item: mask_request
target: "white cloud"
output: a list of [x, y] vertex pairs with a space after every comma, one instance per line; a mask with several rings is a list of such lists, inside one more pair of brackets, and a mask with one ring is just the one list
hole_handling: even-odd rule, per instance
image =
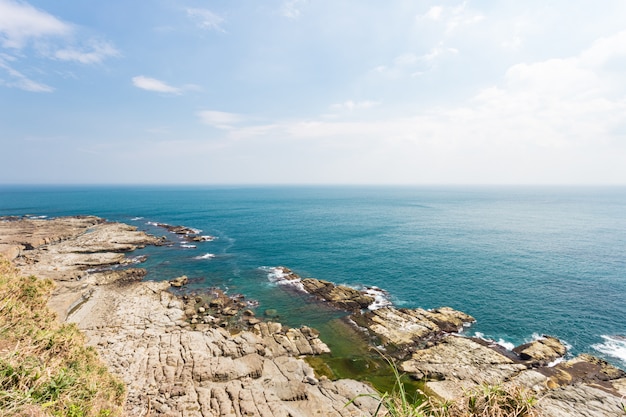
[[424, 19], [439, 22], [444, 25], [446, 34], [450, 34], [460, 27], [476, 23], [486, 18], [482, 14], [474, 12], [468, 8], [468, 0], [466, 0], [456, 6], [432, 6], [425, 14], [417, 16], [417, 22]]
[[606, 37], [596, 40], [591, 47], [586, 50], [581, 54], [580, 58], [581, 64], [597, 67], [606, 64], [616, 57], [622, 57], [626, 56], [626, 31], [622, 31], [612, 36]]
[[189, 18], [196, 22], [197, 26], [203, 29], [213, 30], [223, 32], [222, 23], [224, 22], [224, 18], [218, 15], [207, 9], [197, 8], [187, 8], [186, 11]]
[[2, 56], [0, 56], [0, 69], [4, 69], [11, 79], [5, 82], [0, 79], [0, 85], [4, 85], [8, 87], [17, 88], [27, 91], [34, 92], [51, 92], [55, 90], [52, 87], [32, 80], [20, 72], [14, 69], [6, 63]]
[[84, 48], [68, 47], [55, 51], [53, 55], [54, 58], [62, 61], [74, 61], [86, 64], [95, 64], [100, 63], [107, 58], [119, 56], [120, 53], [114, 46], [107, 42], [102, 42], [92, 41]]
[[280, 10], [280, 14], [285, 17], [292, 19], [296, 19], [300, 17], [302, 13], [302, 7], [306, 4], [307, 0], [285, 0]]
[[9, 0], [0, 0], [0, 43], [6, 48], [22, 48], [29, 40], [50, 36], [63, 36], [72, 32], [72, 26], [43, 11], [37, 9], [26, 3]]
[[457, 54], [459, 51], [455, 48], [445, 47], [441, 44], [432, 49], [426, 54], [420, 57], [421, 60], [431, 63], [442, 56], [448, 54]]
[[[0, 46], [11, 51], [12, 57], [4, 53], [0, 67], [8, 73], [10, 80], [1, 82], [4, 86], [20, 88], [27, 91], [40, 92], [50, 92], [55, 89], [42, 83], [30, 79], [25, 73], [36, 71], [40, 73], [46, 73], [45, 68], [38, 68], [36, 63], [29, 63], [27, 67], [21, 62], [34, 58], [39, 58], [94, 64], [100, 63], [107, 58], [121, 55], [110, 42], [99, 41], [81, 36], [81, 29], [77, 26], [64, 22], [48, 13], [38, 9], [25, 2], [10, 0], [0, 0]], [[11, 66], [6, 65], [6, 61], [12, 61]]]
[[220, 129], [227, 130], [234, 129], [233, 125], [239, 124], [245, 120], [241, 115], [233, 113], [219, 111], [209, 110], [203, 111], [197, 112], [197, 115], [203, 123]]
[[366, 109], [371, 108], [376, 106], [381, 103], [374, 101], [367, 100], [363, 101], [358, 101], [356, 102], [352, 100], [348, 100], [342, 103], [337, 103], [330, 105], [331, 109], [336, 110], [346, 110], [350, 111], [358, 109]]
[[162, 93], [177, 94], [181, 94], [181, 89], [176, 87], [171, 86], [160, 80], [153, 78], [140, 75], [132, 78], [133, 85], [138, 88], [150, 91]]
[[432, 6], [427, 12], [424, 16], [424, 17], [435, 21], [440, 20], [441, 17], [443, 12], [443, 7], [441, 6]]
[[[623, 128], [626, 124], [626, 81], [623, 77], [609, 82], [604, 75], [608, 70], [622, 74], [610, 66], [626, 57], [626, 48], [622, 47], [625, 34], [619, 33], [595, 42], [587, 49], [571, 57], [511, 65], [498, 84], [483, 89], [461, 105], [432, 108], [412, 115], [386, 117], [369, 114], [359, 119], [347, 121], [344, 117], [333, 120], [321, 118], [279, 121], [275, 123], [241, 126], [242, 118], [232, 113], [206, 112], [202, 116], [205, 123], [227, 129], [226, 138], [235, 139], [253, 138], [262, 143], [282, 140], [278, 146], [298, 147], [293, 142], [307, 142], [298, 148], [324, 153], [323, 149], [343, 163], [337, 164], [337, 171], [324, 171], [342, 181], [355, 173], [365, 175], [358, 180], [364, 182], [375, 180], [377, 176], [366, 177], [374, 166], [379, 167], [386, 180], [400, 182], [564, 183], [608, 183], [626, 179], [626, 171], [622, 163], [626, 155]], [[350, 100], [330, 106], [335, 110], [348, 110], [374, 105]]]
[[392, 79], [405, 77], [423, 75], [426, 71], [434, 69], [437, 62], [445, 56], [457, 54], [459, 52], [457, 48], [445, 47], [442, 42], [426, 53], [420, 56], [413, 53], [407, 53], [397, 56], [393, 61], [391, 65], [383, 65], [376, 67], [373, 71]]

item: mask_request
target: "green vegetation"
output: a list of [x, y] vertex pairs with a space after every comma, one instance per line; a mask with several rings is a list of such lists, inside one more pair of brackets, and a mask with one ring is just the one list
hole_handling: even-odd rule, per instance
[[[325, 376], [332, 380], [343, 379], [352, 379], [367, 382], [380, 392], [388, 392], [392, 390], [396, 382], [396, 378], [384, 357], [377, 351], [372, 349], [365, 335], [347, 322], [338, 318], [325, 322], [315, 323], [315, 328], [320, 331], [320, 337], [330, 348], [333, 353], [316, 356], [309, 356], [304, 359], [315, 371], [318, 376]], [[415, 394], [419, 400], [421, 394], [422, 383], [414, 380], [404, 374], [401, 378], [405, 390]]]
[[8, 261], [0, 259], [0, 416], [24, 416], [112, 417], [121, 415], [125, 396], [125, 385], [109, 373], [93, 348], [84, 346], [84, 337], [74, 324], [60, 324], [46, 305], [54, 284], [49, 280], [41, 280], [34, 277], [21, 277]]
[[384, 357], [393, 372], [396, 383], [392, 390], [377, 394], [366, 394], [360, 395], [375, 398], [379, 403], [375, 416], [403, 417], [536, 417], [540, 415], [535, 408], [538, 399], [527, 389], [516, 386], [482, 385], [466, 392], [463, 397], [455, 401], [442, 401], [420, 395], [411, 396], [402, 381], [403, 376], [398, 371], [396, 366], [390, 358]]

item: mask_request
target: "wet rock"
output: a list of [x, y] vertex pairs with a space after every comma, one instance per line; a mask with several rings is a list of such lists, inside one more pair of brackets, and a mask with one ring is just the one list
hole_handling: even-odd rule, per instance
[[366, 308], [376, 300], [374, 298], [358, 290], [346, 286], [336, 285], [327, 281], [311, 278], [301, 279], [301, 283], [307, 292], [330, 303], [338, 308], [350, 311], [357, 311]]
[[521, 359], [534, 366], [545, 366], [559, 358], [564, 356], [567, 350], [564, 344], [556, 338], [548, 336], [544, 336], [537, 340], [517, 347], [513, 349], [514, 353], [518, 354]]
[[440, 338], [451, 332], [456, 332], [462, 329], [465, 324], [475, 321], [473, 317], [461, 312], [445, 307], [432, 311], [421, 309], [398, 309], [391, 307], [385, 307], [380, 309], [369, 311], [363, 314], [357, 314], [350, 316], [354, 321], [374, 334], [386, 348], [391, 349], [391, 353], [398, 356], [402, 356], [425, 347], [431, 342]]
[[169, 281], [172, 286], [175, 287], [181, 287], [185, 285], [189, 282], [189, 280], [187, 276], [184, 275], [173, 279]]
[[90, 276], [97, 285], [105, 285], [114, 283], [121, 284], [140, 281], [146, 276], [147, 272], [145, 269], [139, 268], [126, 268], [128, 269], [116, 270], [108, 270], [89, 273]]
[[587, 354], [582, 354], [568, 361], [562, 362], [553, 367], [545, 368], [540, 368], [538, 371], [547, 376], [548, 380], [546, 384], [549, 388], [554, 388], [583, 383], [591, 383], [609, 390], [618, 391], [613, 385], [612, 381], [626, 378], [626, 372], [609, 364], [609, 363], [603, 360]]

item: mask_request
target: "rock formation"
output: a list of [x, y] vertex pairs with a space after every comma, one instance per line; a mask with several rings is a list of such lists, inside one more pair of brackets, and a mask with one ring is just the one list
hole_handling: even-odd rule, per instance
[[422, 348], [442, 337], [450, 333], [461, 331], [464, 325], [474, 322], [474, 318], [464, 313], [445, 307], [434, 310], [414, 309], [398, 309], [391, 307], [387, 307], [379, 309], [351, 315], [352, 320], [375, 335], [382, 345], [386, 346], [394, 356], [405, 356], [405, 354]]
[[114, 372], [122, 377], [129, 388], [127, 416], [142, 416], [150, 409], [154, 415], [173, 416], [253, 416], [326, 415], [357, 416], [370, 415], [377, 403], [364, 397], [351, 406], [344, 407], [351, 399], [362, 393], [372, 393], [371, 388], [357, 381], [317, 379], [312, 369], [299, 356], [326, 353], [329, 349], [310, 328], [288, 329], [278, 323], [261, 322], [253, 326], [252, 330], [233, 334], [226, 328], [204, 325], [195, 330], [187, 321], [182, 300], [167, 291], [168, 283], [141, 282], [119, 288], [114, 291], [101, 291], [93, 295], [69, 320], [77, 323]]
[[520, 359], [526, 361], [529, 365], [540, 366], [545, 366], [559, 358], [563, 357], [567, 350], [564, 344], [555, 338], [548, 336], [544, 336], [544, 337], [529, 343], [517, 347], [513, 349], [513, 352], [519, 355]]
[[366, 308], [374, 302], [374, 298], [357, 290], [346, 286], [336, 285], [327, 281], [310, 278], [301, 279], [301, 283], [307, 292], [328, 302], [335, 307], [349, 311], [358, 311]]
[[312, 279], [302, 279], [291, 270], [281, 267], [284, 280], [302, 284], [305, 290], [328, 302], [335, 307], [351, 312], [349, 319], [370, 335], [374, 343], [383, 347], [385, 352], [398, 360], [400, 370], [423, 382], [427, 393], [449, 401], [459, 398], [468, 390], [484, 384], [497, 385], [513, 384], [533, 390], [540, 399], [537, 406], [543, 415], [552, 417], [601, 416], [615, 415], [621, 410], [620, 405], [626, 395], [626, 373], [593, 356], [585, 355], [551, 366], [566, 354], [566, 347], [556, 338], [547, 335], [509, 351], [483, 340], [464, 337], [457, 334], [465, 326], [475, 321], [473, 317], [447, 307], [432, 310], [386, 307], [369, 311], [353, 302], [358, 291], [324, 281]]
[[[316, 416], [320, 415], [365, 416], [373, 414], [377, 406], [375, 399], [358, 395], [374, 393], [370, 387], [357, 381], [318, 379], [309, 365], [301, 359], [301, 355], [315, 355], [328, 352], [328, 347], [319, 339], [316, 331], [307, 327], [292, 329], [273, 322], [262, 322], [248, 312], [240, 312], [228, 297], [214, 306], [226, 314], [229, 308], [244, 317], [250, 330], [243, 331], [224, 327], [218, 322], [192, 323], [185, 310], [191, 305], [168, 291], [171, 283], [142, 281], [146, 270], [124, 267], [133, 263], [123, 253], [148, 244], [161, 244], [162, 240], [123, 224], [109, 223], [94, 217], [74, 217], [49, 220], [37, 220], [17, 218], [0, 221], [0, 250], [10, 256], [23, 273], [54, 279], [58, 285], [50, 304], [62, 319], [76, 323], [110, 368], [124, 380], [129, 390], [125, 416]], [[194, 299], [190, 314], [201, 312]]]
[[[319, 415], [366, 416], [375, 413], [377, 402], [366, 395], [374, 392], [365, 384], [350, 380], [333, 381], [317, 376], [301, 356], [328, 353], [328, 347], [320, 340], [316, 331], [307, 327], [295, 329], [257, 318], [242, 295], [227, 296], [217, 289], [210, 289], [208, 293], [178, 297], [170, 291], [170, 283], [143, 281], [145, 270], [132, 266], [143, 259], [128, 258], [123, 254], [148, 244], [162, 244], [163, 240], [138, 231], [133, 227], [92, 217], [48, 219], [0, 218], [0, 253], [11, 258], [23, 273], [54, 279], [58, 284], [50, 304], [61, 318], [76, 323], [86, 334], [110, 368], [126, 382], [129, 394], [126, 409], [127, 416], [315, 416]], [[401, 370], [424, 382], [427, 391], [442, 398], [454, 399], [468, 389], [484, 383], [500, 385], [513, 384], [534, 390], [539, 398], [538, 411], [553, 417], [618, 415], [626, 392], [626, 373], [593, 356], [585, 355], [553, 365], [567, 352], [559, 340], [548, 336], [506, 352], [484, 341], [454, 334], [475, 320], [470, 316], [446, 307], [434, 310], [385, 308], [369, 311], [373, 298], [365, 292], [316, 279], [300, 279], [293, 271], [283, 268], [284, 279], [297, 283], [327, 305], [352, 313], [350, 318], [397, 359]], [[193, 230], [172, 226], [171, 232], [189, 236]], [[184, 286], [184, 276], [172, 282]]]

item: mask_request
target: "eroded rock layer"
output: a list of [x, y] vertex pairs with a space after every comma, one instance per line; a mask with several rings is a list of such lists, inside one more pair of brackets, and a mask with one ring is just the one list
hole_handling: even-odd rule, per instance
[[128, 387], [127, 416], [311, 416], [327, 415], [350, 416], [372, 415], [376, 407], [376, 400], [358, 395], [374, 391], [358, 381], [317, 379], [312, 369], [299, 357], [329, 352], [328, 348], [318, 337], [315, 331], [306, 327], [295, 329], [287, 328], [278, 323], [255, 321], [247, 314], [250, 330], [233, 333], [216, 323], [189, 324], [183, 301], [168, 291], [170, 282], [144, 282], [145, 269], [126, 267], [142, 259], [127, 258], [124, 253], [149, 244], [161, 244], [164, 240], [143, 233], [128, 225], [106, 222], [95, 217], [73, 217], [48, 220], [14, 218], [0, 220], [0, 250], [25, 273], [53, 279], [58, 283], [50, 304], [61, 318], [76, 323], [112, 370], [124, 380]]

